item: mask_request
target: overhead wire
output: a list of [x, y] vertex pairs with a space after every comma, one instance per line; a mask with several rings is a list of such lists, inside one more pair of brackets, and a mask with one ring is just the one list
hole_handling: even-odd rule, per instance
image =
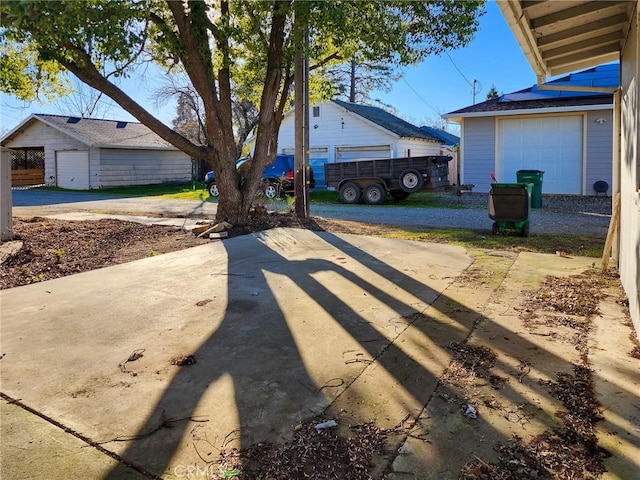
[[449, 59], [454, 67], [467, 83], [473, 88], [474, 86], [472, 82], [470, 82], [458, 67], [451, 57], [448, 52], [445, 51], [446, 54]]
[[439, 116], [442, 114], [435, 108], [426, 101], [407, 81], [403, 75], [401, 78], [413, 93], [423, 102], [430, 108]]

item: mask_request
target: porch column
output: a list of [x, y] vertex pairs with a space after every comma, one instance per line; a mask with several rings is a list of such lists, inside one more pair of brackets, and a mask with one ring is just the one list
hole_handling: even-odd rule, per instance
[[10, 240], [13, 238], [12, 229], [12, 203], [11, 180], [11, 150], [5, 148], [1, 148], [0, 153], [0, 241]]

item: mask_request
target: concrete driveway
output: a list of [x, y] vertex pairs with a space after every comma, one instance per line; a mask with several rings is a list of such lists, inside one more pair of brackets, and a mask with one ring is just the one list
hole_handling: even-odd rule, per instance
[[[459, 247], [299, 230], [278, 229], [1, 292], [2, 444], [2, 478], [202, 478], [224, 444], [241, 447], [264, 441], [283, 443], [291, 438], [295, 424], [316, 418], [335, 419], [339, 426], [373, 421], [381, 428], [393, 428], [410, 418], [414, 427], [397, 435], [386, 463], [394, 479], [456, 479], [465, 463], [476, 458], [496, 460], [495, 441], [508, 442], [514, 434], [529, 438], [553, 424], [562, 404], [540, 385], [539, 380], [554, 380], [558, 372], [571, 372], [582, 356], [571, 343], [524, 329], [518, 310], [525, 289], [535, 288], [547, 275], [564, 276], [583, 272], [594, 260], [525, 253], [466, 251]], [[606, 419], [599, 426], [599, 439], [613, 455], [605, 462], [611, 478], [637, 478], [640, 470], [640, 362], [628, 356], [631, 329], [614, 298], [605, 301], [590, 337], [589, 359]], [[480, 408], [477, 420], [462, 416], [460, 401], [438, 382], [452, 361], [452, 342], [485, 345], [498, 354], [497, 372], [511, 380], [495, 394], [504, 409]], [[528, 406], [527, 422], [515, 421], [506, 412]], [[173, 364], [192, 355], [196, 364], [178, 366]], [[532, 372], [523, 378], [519, 365], [529, 364]]]

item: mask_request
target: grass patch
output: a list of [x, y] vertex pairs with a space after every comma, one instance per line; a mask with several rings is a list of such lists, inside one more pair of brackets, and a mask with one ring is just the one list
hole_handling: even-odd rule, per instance
[[78, 190], [64, 189], [57, 187], [40, 187], [41, 190], [75, 192], [89, 194], [138, 197], [149, 196], [157, 196], [179, 198], [194, 198], [198, 199], [203, 195], [208, 199], [208, 194], [204, 188], [204, 184], [199, 181], [194, 184], [190, 183], [186, 184], [160, 184], [133, 186], [128, 186], [108, 188], [85, 190]]
[[514, 236], [500, 235], [495, 236], [488, 232], [483, 232], [461, 229], [442, 229], [426, 231], [415, 231], [403, 229], [390, 229], [382, 235], [387, 238], [392, 238], [458, 245], [466, 247], [523, 252], [531, 252], [600, 258], [604, 248], [605, 239], [579, 235], [537, 234], [527, 238]]

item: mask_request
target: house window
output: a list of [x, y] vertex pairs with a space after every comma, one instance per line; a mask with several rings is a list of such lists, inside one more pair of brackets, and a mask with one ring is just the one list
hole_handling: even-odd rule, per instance
[[320, 116], [320, 107], [318, 106], [314, 106], [312, 109], [312, 116], [315, 118]]

